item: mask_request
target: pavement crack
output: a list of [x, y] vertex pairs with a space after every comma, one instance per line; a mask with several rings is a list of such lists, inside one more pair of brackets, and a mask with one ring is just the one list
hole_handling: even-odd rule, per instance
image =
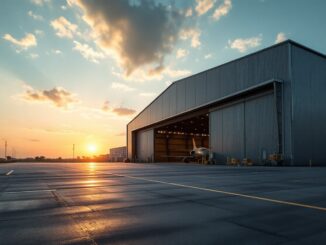
[[224, 219], [228, 222], [239, 226], [245, 228], [253, 230], [259, 232], [267, 234], [273, 236], [285, 239], [289, 239], [288, 237], [280, 234], [276, 232], [268, 231], [264, 229], [259, 228], [248, 225], [242, 224], [242, 223], [227, 219]]
[[[86, 225], [84, 225], [82, 221], [83, 217], [79, 214], [71, 213], [73, 214], [68, 214], [69, 217], [75, 224], [80, 230], [89, 243], [89, 244], [93, 245], [97, 245], [97, 243], [92, 237], [92, 235], [90, 231]], [[70, 209], [71, 207], [68, 202], [59, 192], [55, 191], [51, 191], [52, 194], [54, 198], [60, 206]]]

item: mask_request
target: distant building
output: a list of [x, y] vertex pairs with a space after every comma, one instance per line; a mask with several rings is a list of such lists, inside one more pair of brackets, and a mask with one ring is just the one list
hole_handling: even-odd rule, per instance
[[110, 161], [115, 162], [120, 162], [124, 161], [127, 157], [127, 147], [125, 146], [121, 147], [111, 148], [110, 151]]
[[108, 154], [101, 154], [103, 155], [98, 155], [96, 158], [97, 161], [109, 161], [110, 157], [110, 155]]

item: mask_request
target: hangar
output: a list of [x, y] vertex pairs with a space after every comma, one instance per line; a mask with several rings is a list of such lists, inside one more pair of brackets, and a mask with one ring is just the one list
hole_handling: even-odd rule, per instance
[[325, 143], [326, 137], [326, 56], [291, 40], [283, 42], [213, 68], [180, 80], [173, 83], [136, 116], [127, 126], [127, 143], [128, 157], [131, 161], [154, 162], [179, 161], [179, 155], [189, 154], [192, 146], [193, 137], [198, 145], [209, 148], [215, 163], [226, 164], [230, 159], [249, 159], [254, 164], [268, 164], [271, 156], [278, 156], [284, 165], [326, 165]]

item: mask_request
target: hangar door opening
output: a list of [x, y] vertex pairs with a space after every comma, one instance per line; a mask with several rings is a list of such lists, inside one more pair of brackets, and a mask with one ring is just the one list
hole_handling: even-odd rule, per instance
[[194, 139], [197, 147], [209, 147], [209, 114], [205, 113], [194, 117], [178, 121], [155, 129], [154, 138], [154, 150], [155, 162], [181, 162], [186, 156], [190, 157], [190, 152], [193, 148], [192, 138]]
[[277, 121], [274, 95], [273, 92], [245, 99], [238, 103], [234, 103], [228, 106], [221, 107], [210, 113], [210, 133], [211, 137], [210, 142], [212, 151], [215, 153], [215, 158], [217, 162], [225, 164], [227, 162], [227, 158], [235, 158], [241, 160], [245, 158], [250, 159], [253, 163], [260, 164], [264, 164], [270, 154], [276, 153], [278, 150], [278, 138]]

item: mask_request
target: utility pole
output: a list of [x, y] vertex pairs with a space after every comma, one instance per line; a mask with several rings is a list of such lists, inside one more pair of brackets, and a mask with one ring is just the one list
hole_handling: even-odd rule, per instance
[[73, 161], [75, 157], [75, 144], [73, 144], [72, 153], [73, 151], [72, 157], [73, 155]]
[[5, 140], [5, 160], [7, 157], [7, 140]]

